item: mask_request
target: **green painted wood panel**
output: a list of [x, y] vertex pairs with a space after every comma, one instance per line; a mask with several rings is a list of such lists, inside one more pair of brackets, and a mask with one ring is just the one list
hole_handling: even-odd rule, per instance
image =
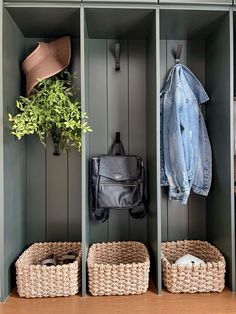
[[[168, 239], [168, 199], [167, 190], [164, 186], [161, 189], [161, 227], [162, 235], [161, 240], [163, 241], [167, 241]], [[160, 66], [160, 91], [164, 85], [167, 75], [167, 41], [165, 40], [160, 40], [160, 61], [161, 59]], [[162, 119], [162, 117], [160, 114], [160, 119]]]
[[90, 38], [103, 39], [132, 39], [130, 40], [139, 39], [144, 39], [148, 37], [149, 32], [153, 18], [153, 9], [147, 9], [138, 8], [135, 6], [125, 6], [125, 5], [117, 7], [111, 5], [108, 9], [103, 6], [101, 6], [86, 8], [86, 18], [88, 29], [88, 34]]
[[[107, 45], [106, 40], [96, 39], [91, 39], [89, 42], [89, 61], [88, 80], [89, 84], [88, 89], [89, 91], [88, 100], [90, 107], [90, 122], [94, 131], [90, 136], [90, 157], [98, 156], [101, 154], [107, 154], [108, 149], [107, 144], [107, 117], [108, 113], [107, 106]], [[108, 221], [102, 224], [97, 222], [91, 217], [90, 222], [90, 243], [103, 242], [108, 241]]]
[[[81, 194], [77, 191], [81, 189], [81, 170], [80, 159], [77, 153], [73, 152], [68, 156], [62, 153], [63, 165], [58, 162], [60, 158], [55, 162], [52, 152], [52, 144], [50, 138], [46, 154], [44, 148], [36, 137], [29, 137], [26, 145], [26, 141], [16, 141], [14, 137], [9, 135], [9, 127], [7, 123], [7, 112], [12, 112], [15, 107], [15, 101], [20, 94], [24, 94], [24, 78], [20, 71], [20, 65], [25, 56], [32, 51], [36, 44], [38, 38], [25, 38], [21, 30], [22, 25], [20, 21], [17, 9], [12, 7], [11, 10], [4, 10], [4, 66], [3, 70], [6, 74], [4, 82], [5, 97], [4, 102], [5, 110], [4, 125], [6, 134], [5, 161], [6, 159], [5, 192], [14, 197], [14, 201], [8, 195], [5, 207], [8, 208], [8, 213], [5, 217], [5, 225], [8, 226], [11, 220], [11, 225], [5, 229], [5, 238], [7, 242], [5, 246], [5, 263], [3, 289], [2, 298], [8, 294], [12, 279], [16, 278], [11, 273], [13, 266], [9, 267], [10, 263], [21, 253], [26, 244], [48, 240], [81, 240]], [[80, 48], [77, 44], [79, 39], [72, 39], [72, 47], [73, 63], [71, 69], [80, 72]], [[75, 20], [79, 22], [78, 9], [64, 13], [65, 17], [73, 17], [69, 24], [73, 28]], [[75, 29], [70, 29], [70, 35], [79, 35], [79, 23]], [[36, 24], [32, 25], [30, 21], [28, 27], [34, 32]], [[48, 31], [49, 37], [55, 29], [55, 25]], [[53, 40], [48, 38], [41, 38], [42, 42]], [[37, 9], [31, 8], [35, 15]], [[19, 244], [25, 240], [23, 247]], [[55, 15], [61, 11], [56, 9]], [[38, 35], [43, 34], [38, 29]], [[15, 171], [13, 175], [8, 171]], [[14, 184], [10, 181], [14, 177]], [[26, 185], [28, 190], [26, 198]], [[17, 161], [13, 160], [17, 155]], [[18, 239], [12, 240], [14, 236]], [[11, 193], [7, 192], [11, 189]]]
[[147, 4], [151, 3], [152, 4], [157, 4], [158, 2], [158, 0], [82, 0], [82, 2], [89, 2], [87, 3], [91, 2], [98, 3], [96, 2], [101, 3], [114, 3], [123, 4], [125, 3], [138, 4], [142, 3]]
[[160, 71], [156, 70], [160, 68], [160, 10], [155, 10], [153, 25], [154, 33], [152, 36], [154, 40], [154, 46], [152, 50], [155, 55], [154, 59], [156, 66], [155, 73], [156, 71], [156, 79], [153, 79], [153, 84], [155, 84], [154, 90], [155, 90], [156, 114], [155, 118], [156, 120], [156, 152], [155, 150], [156, 158], [156, 180], [157, 184], [156, 191], [156, 203], [157, 225], [157, 250], [158, 254], [156, 258], [156, 287], [158, 295], [162, 292], [162, 273], [161, 250], [161, 238], [162, 234], [161, 229], [161, 191], [160, 182], [161, 178], [159, 168], [160, 170], [160, 132], [161, 128], [160, 119], [160, 93], [159, 95], [161, 79], [160, 76]]
[[[147, 129], [146, 120], [146, 41], [142, 40], [128, 41], [128, 85], [129, 109], [128, 115], [129, 119], [128, 123], [129, 141], [129, 154], [139, 156], [143, 159], [145, 168], [146, 170], [146, 127]], [[147, 216], [143, 219], [135, 219], [130, 216], [130, 240], [136, 241], [147, 242]]]
[[227, 272], [226, 277], [228, 286], [235, 291], [235, 230], [233, 180], [233, 139], [233, 102], [233, 86], [232, 78], [233, 64], [232, 17], [227, 16], [218, 26], [209, 38], [206, 44], [206, 85], [211, 98], [206, 107], [206, 120], [212, 147], [213, 157], [213, 169], [212, 188], [207, 200], [207, 239], [219, 248], [226, 258]]
[[168, 241], [168, 200], [167, 189], [164, 187], [162, 187], [161, 190], [161, 234], [162, 232], [161, 240], [162, 242], [167, 241]]
[[47, 138], [46, 163], [46, 184], [47, 188], [46, 195], [46, 206], [47, 210], [46, 225], [46, 237], [47, 241], [67, 241], [68, 222], [67, 201], [68, 196], [67, 195], [67, 153], [61, 151], [59, 156], [53, 156], [54, 146], [51, 137]]
[[[3, 174], [4, 172], [4, 158], [3, 135], [3, 75], [3, 71], [0, 71], [0, 144], [0, 173]], [[4, 178], [2, 174], [0, 177], [0, 256], [4, 256]], [[4, 281], [4, 263], [3, 259], [4, 258], [0, 259], [0, 302], [4, 300], [5, 296]], [[0, 35], [0, 69], [3, 69], [3, 33], [1, 30]], [[3, 28], [3, 4], [1, 0], [0, 5], [0, 30], [4, 29]]]
[[[39, 242], [46, 241], [46, 150], [40, 142], [37, 136], [28, 136], [27, 139], [27, 244], [29, 245], [35, 242]], [[24, 57], [28, 55], [35, 47], [37, 41], [43, 41], [43, 38], [24, 38], [24, 42], [25, 48]]]
[[188, 238], [194, 240], [206, 240], [206, 197], [202, 196], [192, 193], [189, 199], [188, 208], [189, 212], [188, 213]]
[[188, 44], [187, 50], [188, 66], [190, 69], [202, 84], [204, 87], [205, 85], [205, 40], [193, 40], [189, 39], [187, 44]]
[[[174, 201], [168, 201], [168, 240], [170, 241], [179, 239], [179, 240], [188, 238], [188, 206], [180, 204]], [[166, 54], [166, 59], [167, 69], [166, 73], [169, 73], [170, 69], [175, 65], [175, 59], [174, 55], [176, 51], [178, 43], [183, 45], [182, 53], [181, 54], [180, 63], [187, 65], [188, 62], [187, 57], [187, 42], [184, 40], [168, 40], [166, 45], [167, 49]]]
[[[114, 71], [114, 59], [113, 55], [114, 41], [98, 39], [89, 39], [89, 89], [90, 119], [94, 131], [90, 136], [90, 157], [102, 154], [106, 154], [113, 140], [116, 130], [120, 130], [123, 135], [127, 153], [141, 155], [145, 161], [146, 150], [146, 55], [146, 48], [145, 41], [122, 41], [122, 51], [123, 57], [121, 73]], [[147, 225], [146, 218], [141, 220], [133, 219], [129, 216], [128, 211], [123, 211], [111, 210], [111, 216], [108, 222], [104, 224], [97, 223], [91, 216], [90, 223], [90, 243], [112, 240], [127, 240], [134, 239], [146, 242], [147, 232]], [[113, 129], [109, 132], [108, 125]], [[109, 108], [109, 98], [112, 103]], [[122, 116], [124, 111], [126, 114], [125, 118]], [[123, 81], [124, 74], [126, 76], [125, 80]]]
[[177, 202], [169, 200], [168, 203], [168, 241], [181, 240], [188, 239], [189, 226], [188, 225], [188, 205], [183, 205]]
[[[89, 220], [89, 157], [89, 141], [90, 139], [88, 134], [82, 134], [82, 143], [83, 147], [82, 154], [82, 214], [82, 289], [81, 293], [84, 298], [87, 292], [87, 256], [89, 244], [89, 227], [90, 229]], [[81, 55], [81, 108], [83, 111], [90, 112], [89, 95], [88, 83], [89, 63], [88, 65], [89, 57], [88, 36], [84, 13], [84, 9], [82, 6], [80, 13], [80, 39], [81, 47], [80, 51]]]
[[147, 180], [148, 194], [148, 207], [149, 211], [147, 220], [148, 226], [148, 244], [151, 257], [151, 270], [158, 294], [161, 293], [162, 286], [161, 277], [161, 194], [159, 182], [160, 182], [160, 175], [159, 171], [160, 167], [160, 158], [159, 154], [160, 148], [160, 101], [159, 96], [160, 82], [160, 75], [156, 70], [160, 68], [159, 26], [159, 11], [157, 10], [154, 14], [152, 25], [147, 43], [147, 127], [147, 174], [148, 182]]
[[4, 61], [1, 70], [3, 74], [3, 96], [1, 121], [3, 122], [3, 145], [4, 171], [0, 174], [4, 179], [4, 199], [4, 233], [3, 237], [4, 241], [4, 248], [2, 257], [4, 270], [3, 281], [1, 295], [2, 301], [6, 298], [15, 285], [15, 268], [14, 264], [16, 259], [22, 252], [25, 248], [26, 244], [26, 140], [19, 141], [10, 134], [10, 125], [8, 121], [8, 112], [15, 113], [15, 101], [21, 93], [21, 86], [20, 82], [21, 78], [19, 63], [22, 59], [24, 51], [24, 45], [23, 36], [6, 10], [4, 8], [3, 15], [3, 44], [2, 56]]
[[67, 176], [68, 174], [67, 182], [68, 208], [68, 224], [67, 237], [68, 241], [81, 241], [81, 230], [82, 226], [81, 217], [81, 200], [82, 196], [81, 189], [81, 172], [82, 174], [81, 165], [81, 154], [76, 151], [77, 150], [72, 150], [68, 155], [68, 163]]
[[[168, 240], [191, 239], [192, 237], [201, 239], [205, 239], [206, 235], [205, 236], [206, 213], [205, 198], [200, 196], [191, 194], [190, 196], [188, 205], [184, 206], [173, 201], [168, 201], [168, 188], [164, 187], [162, 189], [162, 241]], [[160, 72], [162, 85], [163, 85], [167, 75], [175, 63], [174, 55], [178, 44], [183, 44], [183, 50], [181, 56], [181, 63], [182, 63], [188, 66], [204, 85], [205, 79], [205, 40], [161, 40], [161, 46], [160, 50], [161, 54], [161, 63]]]
[[[81, 240], [81, 163], [80, 154], [73, 150], [68, 155], [64, 153], [64, 187], [61, 185], [62, 181], [57, 179], [60, 175], [60, 165], [58, 172], [53, 170], [54, 165], [54, 161], [58, 162], [58, 159], [52, 153], [53, 149], [50, 137], [49, 144], [46, 152], [38, 137], [28, 137], [27, 146], [27, 185], [28, 189], [27, 198], [27, 244], [40, 241], [44, 241], [48, 240], [47, 233], [49, 229], [49, 239], [61, 238], [65, 240]], [[72, 60], [70, 66], [71, 72], [77, 73], [77, 77], [75, 83], [78, 88], [80, 88], [80, 47], [78, 39], [72, 39]], [[25, 52], [24, 56], [28, 55], [36, 45], [37, 41], [49, 41], [52, 39], [44, 38], [25, 38]], [[62, 200], [59, 207], [50, 204], [57, 198], [56, 194], [58, 189], [60, 189], [60, 200]], [[61, 228], [56, 227], [60, 220]], [[63, 208], [63, 213], [61, 216], [60, 208]], [[51, 181], [50, 185], [45, 181]], [[48, 195], [51, 199], [46, 199]], [[48, 157], [51, 160], [48, 162]], [[60, 213], [57, 215], [57, 210]], [[51, 195], [53, 188], [53, 194]]]
[[45, 179], [46, 169], [45, 170], [46, 163], [46, 150], [40, 142], [37, 136], [29, 136], [27, 139], [27, 244], [29, 245], [35, 242], [41, 242], [46, 241], [46, 204], [45, 199], [46, 185]]
[[[3, 1], [11, 3], [23, 3], [21, 2], [33, 4], [34, 2], [37, 3], [40, 1], [32, 0], [23, 0], [25, 1], [19, 0], [3, 0]], [[65, 3], [66, 3], [66, 0], [58, 0], [54, 1], [46, 0], [40, 0], [41, 3], [50, 3], [55, 2], [60, 4], [60, 2]], [[70, 0], [70, 2], [80, 3], [83, 0]]]
[[[205, 197], [191, 193], [189, 200], [188, 207], [188, 235], [189, 239], [195, 239], [206, 240], [206, 197]], [[188, 45], [187, 49], [188, 57], [188, 66], [190, 69], [205, 87], [205, 40], [188, 40], [187, 45]], [[201, 108], [204, 113], [205, 104]]]
[[[67, 233], [68, 241], [81, 241], [81, 237], [82, 221], [81, 222], [82, 203], [81, 199], [82, 195], [81, 172], [82, 174], [81, 163], [81, 154], [74, 149], [72, 149], [68, 154], [67, 167], [68, 165], [67, 174], [67, 188], [68, 202], [67, 206], [68, 214], [67, 216], [68, 220], [68, 228]], [[71, 39], [72, 51], [72, 58], [70, 66], [71, 73], [76, 73], [76, 77], [74, 81], [75, 86], [79, 89], [77, 96], [80, 102], [81, 73], [80, 48], [80, 39], [78, 38]], [[79, 30], [79, 26], [77, 23], [77, 27]]]
[[[121, 132], [121, 140], [124, 146], [125, 152], [129, 154], [129, 141], [128, 118], [129, 120], [128, 111], [128, 42], [125, 40], [120, 41], [114, 40], [107, 40], [107, 64], [108, 78], [107, 82], [108, 86], [108, 147], [110, 147], [115, 137], [115, 132]], [[109, 232], [108, 237], [109, 241], [120, 240], [125, 240], [129, 239], [129, 214], [127, 210], [122, 211], [114, 210], [110, 210], [109, 225]], [[120, 58], [120, 71], [115, 71], [114, 48], [115, 42], [120, 42], [121, 55]]]
[[181, 4], [195, 4], [216, 5], [232, 5], [232, 0], [159, 0], [160, 5], [161, 4], [164, 3]]
[[7, 8], [17, 25], [24, 35], [25, 37], [32, 38], [42, 37], [43, 38], [54, 38], [66, 35], [70, 35], [74, 38], [79, 38], [79, 29], [78, 24], [80, 19], [79, 12], [80, 12], [78, 7], [63, 7], [63, 5], [57, 5], [52, 3], [47, 6], [42, 3], [40, 4], [40, 0], [37, 4], [17, 6], [12, 5]]
[[174, 6], [174, 9], [167, 9], [172, 7], [167, 5], [164, 10], [162, 7], [161, 12], [160, 27], [161, 31], [160, 33], [161, 39], [174, 39], [178, 40], [189, 39], [194, 40], [198, 39], [203, 40], [208, 38], [208, 37], [215, 28], [219, 24], [221, 19], [227, 14], [228, 9], [223, 8], [220, 10], [219, 8], [210, 10], [209, 7], [199, 6], [194, 9], [190, 7], [181, 9], [183, 7]]

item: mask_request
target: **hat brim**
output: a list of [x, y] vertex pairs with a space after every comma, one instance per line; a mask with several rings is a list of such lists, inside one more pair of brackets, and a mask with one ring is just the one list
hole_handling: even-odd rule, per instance
[[26, 75], [26, 93], [28, 97], [35, 86], [38, 84], [39, 80], [43, 80], [53, 76], [65, 69], [69, 65], [71, 57], [71, 49], [70, 38], [69, 36], [65, 36], [47, 44], [39, 43], [37, 48], [23, 61], [22, 67]]

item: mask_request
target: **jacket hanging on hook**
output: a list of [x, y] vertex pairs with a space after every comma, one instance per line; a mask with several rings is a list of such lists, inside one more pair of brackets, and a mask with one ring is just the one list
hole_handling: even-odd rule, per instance
[[200, 82], [186, 66], [178, 64], [173, 67], [170, 73], [161, 92], [161, 186], [169, 185], [169, 199], [178, 201], [183, 204], [187, 203], [191, 188], [196, 194], [208, 195], [211, 183], [212, 173], [212, 155], [210, 143], [204, 119], [199, 105], [209, 100], [209, 98]]

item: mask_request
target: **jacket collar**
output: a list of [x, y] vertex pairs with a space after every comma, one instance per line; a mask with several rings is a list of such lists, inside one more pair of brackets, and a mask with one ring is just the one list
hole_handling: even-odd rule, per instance
[[173, 88], [173, 84], [180, 81], [180, 82], [184, 80], [188, 83], [194, 95], [197, 100], [198, 104], [200, 104], [204, 103], [209, 100], [209, 98], [207, 94], [199, 80], [196, 77], [185, 65], [180, 64], [176, 64], [171, 70], [165, 83], [165, 85], [162, 91], [163, 92], [168, 92]]

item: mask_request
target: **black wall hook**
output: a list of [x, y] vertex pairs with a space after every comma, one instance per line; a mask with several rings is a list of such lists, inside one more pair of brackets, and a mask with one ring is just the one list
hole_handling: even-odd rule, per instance
[[115, 70], [118, 71], [120, 70], [120, 43], [115, 43], [115, 48], [114, 52], [115, 56]]
[[116, 132], [115, 144], [116, 143], [120, 143], [120, 132]]
[[176, 52], [175, 59], [176, 64], [178, 64], [180, 61], [182, 51], [183, 45], [182, 44], [178, 44]]
[[60, 141], [61, 137], [60, 132], [58, 129], [59, 128], [54, 127], [51, 131], [52, 139], [53, 139], [54, 149], [53, 155], [55, 156], [59, 156], [60, 154]]

